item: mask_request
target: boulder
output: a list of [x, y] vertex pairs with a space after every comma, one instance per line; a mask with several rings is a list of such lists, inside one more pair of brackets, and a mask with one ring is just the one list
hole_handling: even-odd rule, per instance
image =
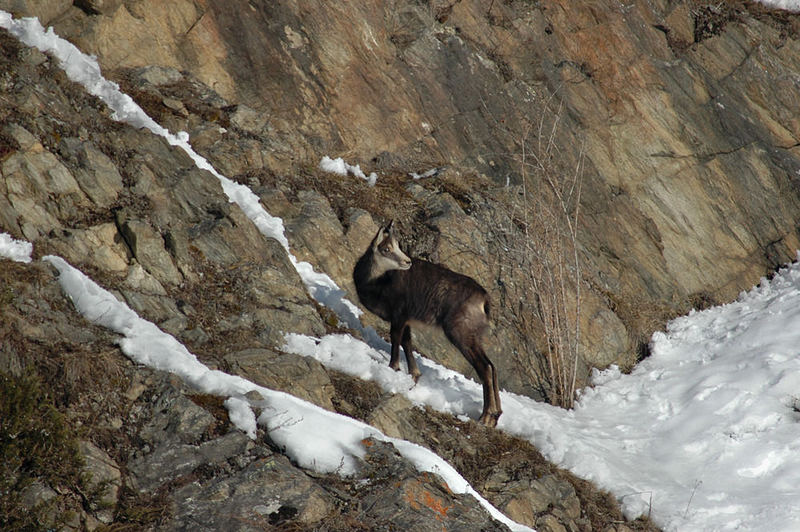
[[226, 356], [225, 360], [239, 374], [260, 385], [273, 389], [281, 390], [311, 402], [329, 410], [335, 410], [331, 401], [334, 390], [330, 379], [323, 366], [316, 360], [286, 353], [276, 353], [267, 349], [251, 348], [234, 353]]
[[165, 530], [183, 530], [200, 522], [211, 528], [224, 528], [230, 530], [252, 530], [256, 527], [268, 529], [275, 525], [291, 521], [307, 527], [319, 522], [333, 510], [334, 502], [331, 496], [315, 484], [311, 478], [292, 466], [284, 456], [262, 450], [264, 456], [256, 459], [242, 470], [229, 476], [218, 476], [204, 483], [191, 483], [173, 493], [172, 499], [175, 510], [174, 518], [167, 523]]

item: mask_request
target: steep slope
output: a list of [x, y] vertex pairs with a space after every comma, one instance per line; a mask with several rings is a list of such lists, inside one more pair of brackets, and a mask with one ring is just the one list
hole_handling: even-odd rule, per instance
[[[213, 175], [198, 170], [184, 153], [151, 134], [111, 120], [104, 105], [67, 80], [53, 60], [3, 34], [3, 134], [3, 230], [34, 241], [36, 257], [57, 252], [88, 271], [132, 307], [181, 339], [209, 366], [236, 370], [270, 387], [288, 389], [325, 407], [353, 411], [346, 398], [355, 398], [350, 379], [330, 375], [317, 364], [278, 351], [283, 331], [294, 329], [320, 335], [325, 326], [279, 242], [263, 238], [236, 205], [230, 205]], [[309, 478], [261, 440], [253, 443], [237, 431], [230, 432], [218, 398], [202, 395], [165, 376], [135, 368], [120, 356], [107, 334], [85, 324], [55, 288], [53, 273], [40, 263], [24, 267], [3, 261], [7, 290], [4, 303], [2, 368], [13, 376], [31, 365], [55, 398], [54, 404], [86, 427], [80, 434], [89, 470], [111, 492], [87, 492], [83, 486], [61, 488], [63, 496], [54, 498], [47, 484], [27, 494], [23, 508], [50, 501], [33, 519], [41, 526], [61, 517], [73, 528], [95, 528], [99, 523], [158, 528], [182, 528], [201, 519], [210, 529], [223, 527], [213, 516], [234, 514], [244, 519], [242, 528], [275, 526], [340, 528], [432, 525], [496, 527], [472, 500], [455, 497], [434, 477], [420, 475], [382, 445], [375, 444], [369, 467], [348, 484], [326, 476]], [[524, 519], [563, 522], [574, 529], [593, 520], [599, 526], [621, 518], [613, 503], [562, 472], [546, 475], [541, 511]], [[260, 261], [233, 261], [231, 247], [248, 248]], [[99, 359], [92, 372], [81, 368], [84, 350]], [[219, 502], [215, 494], [234, 489], [242, 497]], [[508, 505], [521, 496], [504, 499], [495, 479], [493, 497]], [[522, 447], [520, 454], [536, 461], [536, 452]], [[398, 488], [396, 497], [384, 497], [389, 485]], [[578, 500], [568, 482], [582, 486]], [[193, 106], [208, 110], [208, 103], [198, 99]], [[511, 448], [522, 446], [497, 434]], [[74, 381], [57, 378], [62, 372], [73, 375]], [[426, 418], [415, 421], [423, 434]], [[280, 497], [280, 504], [259, 504]], [[32, 477], [42, 476], [42, 470], [34, 467]], [[198, 498], [208, 503], [186, 506]], [[607, 510], [593, 510], [601, 501]], [[31, 321], [43, 325], [29, 330]], [[379, 394], [380, 404], [391, 399]]]
[[[189, 72], [228, 101], [253, 108], [236, 156], [230, 156], [230, 141], [192, 121], [192, 113], [169, 91], [144, 90], [135, 97], [159, 110], [167, 126], [191, 131], [202, 152], [229, 173], [265, 185], [298, 186], [285, 178], [317, 164], [323, 155], [345, 155], [374, 169], [424, 172], [434, 166], [454, 166], [449, 189], [469, 214], [471, 239], [452, 228], [465, 225], [434, 222], [443, 202], [425, 205], [426, 213], [409, 219], [413, 251], [467, 269], [499, 299], [507, 337], [496, 339], [505, 387], [550, 396], [547, 383], [531, 386], [528, 356], [516, 361], [502, 353], [543, 351], [546, 344], [509, 309], [521, 304], [529, 315], [531, 294], [511, 290], [525, 281], [505, 267], [517, 260], [506, 253], [502, 236], [489, 232], [471, 193], [483, 186], [465, 177], [476, 171], [499, 185], [528, 179], [533, 198], [546, 192], [540, 162], [556, 177], [579, 171], [583, 185], [579, 240], [584, 281], [580, 380], [588, 376], [588, 367], [618, 362], [628, 367], [646, 351], [646, 338], [667, 318], [694, 307], [727, 300], [791, 257], [798, 246], [798, 124], [794, 116], [800, 96], [794, 74], [798, 69], [797, 17], [747, 2], [637, 1], [626, 4], [549, 1], [361, 2], [333, 6], [326, 2], [172, 2], [169, 8], [154, 0], [91, 2], [44, 1], [31, 4], [7, 0], [1, 6], [21, 14], [34, 14], [98, 58], [106, 70], [159, 65]], [[372, 213], [395, 217], [404, 203], [384, 204]], [[334, 202], [329, 186], [310, 183]], [[498, 264], [480, 264], [487, 254], [501, 258]], [[122, 69], [111, 76], [123, 82], [127, 76]], [[340, 224], [350, 224], [342, 211], [336, 211]], [[153, 85], [178, 82], [170, 77]], [[440, 345], [427, 350], [447, 353]]]

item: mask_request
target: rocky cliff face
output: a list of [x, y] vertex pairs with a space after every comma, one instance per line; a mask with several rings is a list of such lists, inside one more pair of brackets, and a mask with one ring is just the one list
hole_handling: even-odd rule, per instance
[[[155, 103], [169, 126], [190, 131], [198, 147], [232, 176], [259, 173], [280, 177], [317, 164], [322, 155], [343, 155], [385, 175], [448, 166], [459, 174], [452, 180], [464, 183], [464, 172], [477, 171], [495, 183], [519, 183], [525, 170], [522, 155], [556, 158], [556, 172], [572, 173], [580, 161], [583, 188], [580, 238], [585, 284], [583, 356], [586, 365], [630, 364], [634, 353], [664, 318], [694, 306], [730, 299], [781, 263], [793, 259], [797, 241], [798, 97], [797, 18], [746, 3], [634, 2], [626, 6], [567, 2], [359, 2], [334, 6], [316, 2], [262, 3], [177, 1], [167, 6], [152, 0], [70, 2], [53, 0], [30, 5], [4, 1], [5, 8], [34, 14], [98, 58], [110, 77], [120, 68], [160, 65], [187, 71], [228, 101], [253, 107], [258, 117], [248, 128], [259, 137], [238, 139], [235, 157], [215, 132], [191, 123], [175, 96]], [[417, 220], [412, 250], [457, 266], [463, 250], [483, 256], [480, 244], [460, 235], [444, 238], [428, 211]], [[496, 268], [466, 265], [499, 298], [504, 280]], [[532, 349], [523, 338], [515, 338], [504, 351]], [[403, 214], [386, 209], [371, 214], [382, 216]], [[532, 188], [546, 187], [534, 178]], [[443, 242], [459, 239], [451, 249]]]
[[[504, 388], [550, 397], [549, 385], [525, 355], [546, 348], [530, 314], [536, 297], [512, 251], [529, 227], [518, 217], [519, 200], [550, 195], [545, 177], [579, 175], [582, 186], [578, 248], [582, 267], [580, 380], [591, 366], [632, 365], [652, 331], [675, 313], [731, 298], [795, 254], [798, 242], [800, 143], [797, 19], [746, 3], [634, 2], [627, 5], [579, 2], [288, 2], [112, 0], [0, 0], [0, 7], [19, 15], [35, 15], [85, 51], [97, 55], [107, 77], [120, 83], [162, 126], [190, 132], [193, 146], [226, 175], [252, 187], [270, 212], [284, 219], [293, 251], [353, 294], [350, 269], [383, 220], [398, 218], [410, 251], [476, 277], [493, 295], [498, 313], [489, 344]], [[279, 243], [263, 238], [237, 207], [228, 203], [217, 181], [160, 138], [114, 122], [102, 104], [68, 81], [51, 59], [3, 34], [0, 76], [0, 230], [35, 243], [36, 256], [55, 252], [85, 271], [142, 315], [182, 340], [204, 362], [373, 423], [389, 433], [435, 446], [444, 440], [402, 403], [280, 350], [284, 331], [320, 335], [341, 325], [311, 301]], [[74, 419], [108, 418], [91, 445], [111, 455], [113, 426], [130, 426], [125, 453], [94, 461], [116, 465], [97, 474], [118, 488], [108, 503], [117, 513], [84, 512], [83, 522], [126, 519], [152, 524], [163, 516], [122, 516], [150, 505], [166, 510], [162, 522], [180, 529], [190, 514], [216, 510], [181, 506], [189, 498], [207, 498], [240, 482], [255, 487], [266, 473], [253, 464], [275, 463], [280, 479], [307, 478], [272, 449], [229, 435], [214, 403], [158, 375], [141, 375], [126, 364], [104, 334], [68, 330], [68, 305], [55, 294], [51, 272], [43, 267], [26, 289], [27, 274], [6, 264], [6, 283], [4, 321], [2, 369], [18, 375], [27, 364], [80, 376], [72, 351], [99, 353], [121, 380], [116, 388], [140, 390], [108, 406], [75, 383], [55, 398], [62, 407], [75, 396], [92, 404], [69, 410]], [[476, 471], [470, 480], [515, 517], [543, 528], [555, 518], [574, 530], [603, 524], [586, 510], [594, 503], [579, 489], [577, 507], [564, 480], [548, 472], [522, 478], [511, 462], [499, 472]], [[373, 495], [329, 478], [303, 489], [311, 509], [296, 502], [272, 509], [260, 518], [289, 523], [351, 518], [371, 526], [388, 522], [392, 507], [356, 514], [342, 509]], [[161, 398], [198, 417], [180, 443], [138, 422]], [[432, 480], [416, 477], [384, 449], [376, 449], [375, 465], [386, 478], [404, 478], [406, 494], [442, 493]], [[316, 170], [322, 155], [340, 156], [380, 175], [377, 186]], [[468, 374], [471, 370], [443, 337], [426, 333], [415, 338], [422, 351]], [[193, 467], [159, 478], [173, 452]], [[406, 174], [436, 167], [437, 177], [413, 181]], [[473, 520], [468, 502], [448, 516]], [[28, 316], [56, 326], [23, 328]], [[452, 460], [464, 460], [464, 441], [458, 441]], [[10, 334], [16, 326], [25, 331], [22, 345]], [[48, 302], [42, 310], [28, 304], [39, 297]], [[158, 493], [159, 504], [142, 499], [144, 493]], [[551, 495], [535, 503], [527, 500], [531, 493]], [[183, 427], [185, 422], [161, 420], [162, 426]], [[142, 378], [153, 392], [141, 395]]]
[[[262, 237], [237, 206], [228, 203], [217, 180], [159, 137], [111, 120], [107, 107], [67, 79], [52, 58], [22, 45], [3, 30], [1, 36], [0, 160], [2, 230], [35, 243], [34, 259], [55, 252], [81, 268], [140, 314], [180, 339], [208, 366], [238, 374], [274, 389], [284, 390], [318, 405], [368, 422], [390, 434], [423, 444], [449, 459], [497, 506], [524, 523], [581, 530], [623, 521], [615, 500], [545, 462], [532, 446], [486, 428], [420, 409], [376, 386], [327, 370], [315, 361], [281, 352], [285, 330], [319, 336], [338, 325], [334, 317], [312, 302], [280, 243]], [[172, 376], [135, 366], [123, 356], [113, 335], [81, 318], [59, 288], [55, 272], [41, 260], [25, 265], [2, 259], [0, 266], [0, 484], [0, 528], [18, 529], [95, 530], [105, 526], [149, 530], [255, 530], [504, 529], [472, 497], [453, 495], [437, 476], [420, 473], [387, 444], [365, 440], [366, 458], [356, 477], [321, 475], [297, 468], [263, 432], [254, 441], [231, 426], [221, 398], [196, 392]], [[173, 70], [150, 68], [125, 72], [126, 83], [150, 105], [165, 105], [214, 139], [224, 122], [232, 140], [208, 145], [223, 168], [242, 163], [237, 149], [248, 146], [257, 114], [243, 106], [230, 106], [207, 87]], [[266, 203], [285, 218], [299, 254], [315, 258], [337, 277], [344, 276], [375, 223], [365, 210], [353, 209], [347, 233], [327, 200], [316, 191], [260, 186]], [[501, 456], [486, 461], [485, 449], [504, 449]], [[164, 96], [156, 84], [167, 84], [172, 98]], [[342, 259], [342, 242], [349, 251]]]

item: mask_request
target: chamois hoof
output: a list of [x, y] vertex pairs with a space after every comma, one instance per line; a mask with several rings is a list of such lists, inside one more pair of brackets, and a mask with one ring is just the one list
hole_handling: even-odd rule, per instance
[[496, 427], [499, 418], [502, 412], [495, 413], [483, 413], [479, 419], [479, 422], [487, 426], [488, 427], [492, 428]]

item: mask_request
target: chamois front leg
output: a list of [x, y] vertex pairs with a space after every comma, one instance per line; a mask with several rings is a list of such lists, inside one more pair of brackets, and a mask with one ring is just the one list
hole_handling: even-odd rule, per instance
[[416, 383], [419, 380], [421, 373], [414, 358], [411, 339], [411, 331], [410, 326], [406, 323], [402, 336], [402, 346], [405, 353], [409, 373]]
[[397, 323], [393, 321], [390, 327], [390, 337], [391, 345], [390, 360], [389, 367], [398, 372], [400, 370], [399, 355], [399, 351], [401, 343], [402, 335], [405, 324]]
[[421, 373], [418, 368], [412, 352], [410, 327], [407, 322], [393, 322], [390, 328], [391, 350], [390, 367], [396, 371], [400, 371], [399, 350], [402, 344], [405, 353], [408, 366], [408, 370], [415, 382], [419, 379]]

